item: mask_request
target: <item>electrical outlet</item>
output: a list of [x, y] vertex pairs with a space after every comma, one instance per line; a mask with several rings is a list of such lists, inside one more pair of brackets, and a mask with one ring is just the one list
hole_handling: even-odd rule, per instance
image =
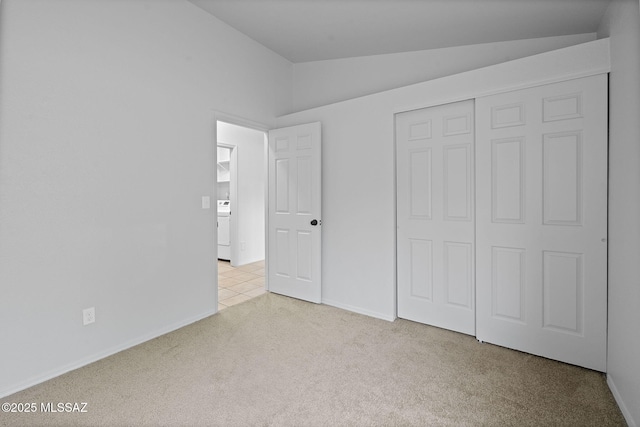
[[83, 325], [87, 325], [95, 322], [95, 307], [89, 307], [91, 308], [83, 309]]
[[241, 251], [245, 251], [246, 249], [246, 243], [245, 241], [241, 241], [240, 244]]

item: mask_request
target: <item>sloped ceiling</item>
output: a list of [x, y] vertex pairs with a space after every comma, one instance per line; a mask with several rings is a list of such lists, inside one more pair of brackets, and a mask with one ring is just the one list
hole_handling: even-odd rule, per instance
[[188, 0], [192, 3], [294, 63], [467, 45], [493, 42], [596, 32], [610, 0]]

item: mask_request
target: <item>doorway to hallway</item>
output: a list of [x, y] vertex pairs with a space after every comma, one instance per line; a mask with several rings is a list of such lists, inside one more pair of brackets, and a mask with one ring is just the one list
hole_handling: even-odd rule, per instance
[[[276, 293], [317, 303], [321, 301], [321, 123], [317, 122], [270, 130], [254, 125], [243, 126], [246, 121], [231, 119], [231, 123], [216, 119], [216, 144], [218, 149], [227, 147], [231, 149], [228, 171], [229, 175], [228, 192], [223, 188], [217, 188], [216, 195], [229, 195], [229, 200], [219, 199], [218, 206], [225, 206], [229, 224], [229, 241], [228, 254], [229, 266], [235, 268], [262, 261], [262, 267], [270, 273], [263, 278], [263, 288]], [[233, 273], [220, 273], [220, 280]], [[227, 252], [218, 248], [218, 254]]]
[[266, 132], [228, 122], [216, 120], [216, 151], [217, 173], [216, 192], [217, 196], [218, 298], [218, 310], [244, 301], [265, 292], [265, 216], [267, 175], [266, 170]]

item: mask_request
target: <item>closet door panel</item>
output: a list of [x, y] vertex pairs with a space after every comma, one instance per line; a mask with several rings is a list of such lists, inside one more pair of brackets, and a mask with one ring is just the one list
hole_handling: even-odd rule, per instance
[[399, 317], [468, 334], [475, 335], [475, 271], [474, 231], [474, 101], [465, 101], [400, 114], [396, 116], [397, 181], [398, 313]]
[[606, 368], [607, 251], [607, 75], [599, 75], [476, 99], [476, 258], [477, 336], [480, 340], [601, 371]]

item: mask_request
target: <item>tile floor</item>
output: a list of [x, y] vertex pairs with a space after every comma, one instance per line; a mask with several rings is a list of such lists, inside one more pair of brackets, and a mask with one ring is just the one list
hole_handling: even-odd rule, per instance
[[218, 310], [222, 310], [227, 307], [245, 301], [262, 294], [265, 293], [265, 283], [264, 279], [265, 271], [264, 261], [260, 261], [238, 267], [232, 267], [228, 261], [218, 260], [218, 299], [219, 301]]

